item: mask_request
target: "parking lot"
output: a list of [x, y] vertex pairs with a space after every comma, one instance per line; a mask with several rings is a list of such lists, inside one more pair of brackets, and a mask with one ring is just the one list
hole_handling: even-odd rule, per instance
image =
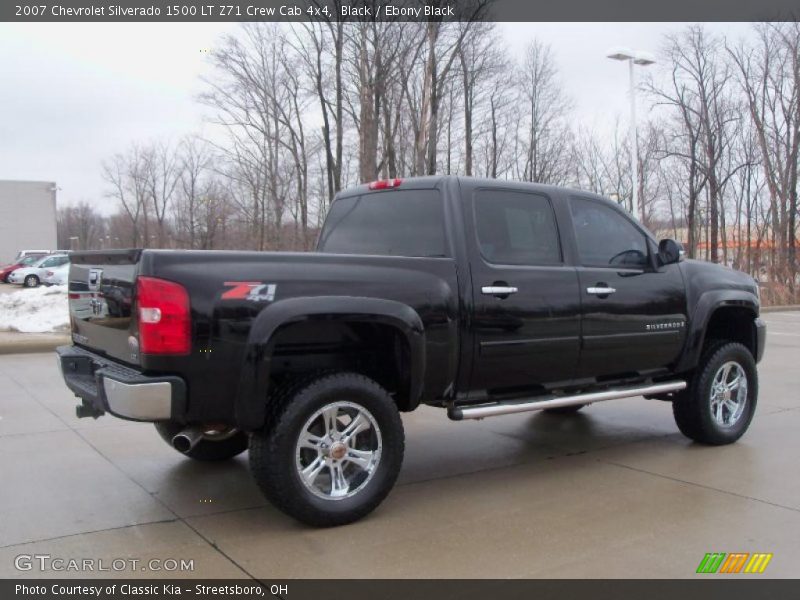
[[74, 416], [75, 398], [63, 387], [53, 354], [0, 355], [0, 577], [89, 576], [93, 573], [18, 571], [15, 556], [41, 554], [64, 558], [193, 560], [193, 572], [125, 570], [119, 576], [303, 578], [350, 577], [412, 578], [527, 577], [691, 577], [706, 552], [768, 552], [774, 555], [763, 577], [797, 577], [800, 572], [800, 468], [800, 312], [767, 313], [768, 345], [760, 370], [760, 403], [750, 432], [733, 447], [706, 447], [694, 444], [679, 435], [668, 403], [632, 399], [593, 405], [572, 416], [537, 414], [496, 417], [477, 422], [450, 422], [443, 411], [423, 409], [404, 417], [407, 437], [406, 457], [399, 484], [378, 511], [359, 523], [338, 529], [316, 530], [299, 525], [265, 503], [248, 474], [246, 454], [226, 464], [199, 464], [181, 456], [160, 439], [151, 425], [125, 422], [109, 417], [79, 420]]

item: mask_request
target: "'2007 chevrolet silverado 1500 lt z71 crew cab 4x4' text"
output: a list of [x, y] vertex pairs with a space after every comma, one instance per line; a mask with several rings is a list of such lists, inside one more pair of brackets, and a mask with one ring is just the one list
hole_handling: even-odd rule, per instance
[[757, 363], [763, 354], [766, 331], [759, 314], [758, 286], [750, 276], [719, 265], [684, 259], [679, 244], [670, 239], [659, 242], [615, 203], [593, 194], [541, 185], [451, 177], [382, 180], [341, 192], [332, 203], [314, 253], [219, 251], [123, 250], [73, 252], [68, 284], [73, 344], [57, 349], [65, 384], [82, 399], [77, 416], [112, 416], [154, 423], [159, 434], [178, 451], [197, 460], [223, 460], [248, 450], [253, 478], [273, 504], [300, 521], [319, 526], [346, 524], [371, 512], [389, 493], [401, 468], [405, 438], [400, 414], [424, 404], [442, 408], [454, 421], [536, 410], [569, 412], [591, 403], [638, 396], [672, 402], [677, 428], [696, 442], [719, 445], [736, 441], [749, 427], [757, 402]]

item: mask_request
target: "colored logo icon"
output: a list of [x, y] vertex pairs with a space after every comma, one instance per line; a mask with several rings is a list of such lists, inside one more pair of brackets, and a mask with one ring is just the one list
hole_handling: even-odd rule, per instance
[[705, 574], [734, 574], [745, 573], [750, 574], [763, 573], [774, 555], [771, 553], [706, 553], [704, 557], [697, 568], [696, 573]]

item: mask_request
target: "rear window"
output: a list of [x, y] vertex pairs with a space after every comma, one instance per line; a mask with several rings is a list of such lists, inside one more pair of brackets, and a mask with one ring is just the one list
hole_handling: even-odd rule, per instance
[[540, 195], [507, 190], [485, 189], [478, 192], [475, 199], [475, 219], [481, 254], [489, 263], [511, 265], [556, 265], [562, 262], [558, 233], [552, 208], [547, 198]]
[[442, 200], [439, 190], [392, 190], [342, 198], [334, 202], [327, 217], [318, 246], [319, 251], [330, 253], [383, 255], [417, 257], [447, 257], [445, 238]]

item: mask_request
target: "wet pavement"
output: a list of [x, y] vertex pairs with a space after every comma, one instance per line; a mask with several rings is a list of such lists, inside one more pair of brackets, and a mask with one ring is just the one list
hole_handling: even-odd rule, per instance
[[[398, 485], [381, 507], [362, 522], [338, 529], [316, 530], [298, 524], [266, 504], [249, 475], [246, 454], [224, 464], [200, 464], [185, 458], [165, 444], [150, 425], [124, 422], [110, 417], [78, 420], [74, 415], [75, 400], [62, 384], [53, 354], [0, 355], [0, 577], [92, 576], [91, 572], [20, 571], [15, 568], [16, 556], [42, 554], [68, 559], [137, 559], [137, 567], [93, 575], [289, 578], [304, 577], [512, 577], [691, 577], [706, 552], [768, 552], [774, 555], [762, 577], [797, 577], [800, 573], [800, 354], [800, 311], [765, 314], [769, 327], [766, 355], [760, 366], [760, 403], [751, 429], [735, 446], [705, 448], [682, 437], [674, 424], [669, 403], [631, 399], [597, 404], [569, 417], [534, 413], [455, 423], [439, 410], [426, 408], [404, 416], [407, 439], [406, 458]], [[193, 572], [141, 570], [149, 559], [193, 560]]]

